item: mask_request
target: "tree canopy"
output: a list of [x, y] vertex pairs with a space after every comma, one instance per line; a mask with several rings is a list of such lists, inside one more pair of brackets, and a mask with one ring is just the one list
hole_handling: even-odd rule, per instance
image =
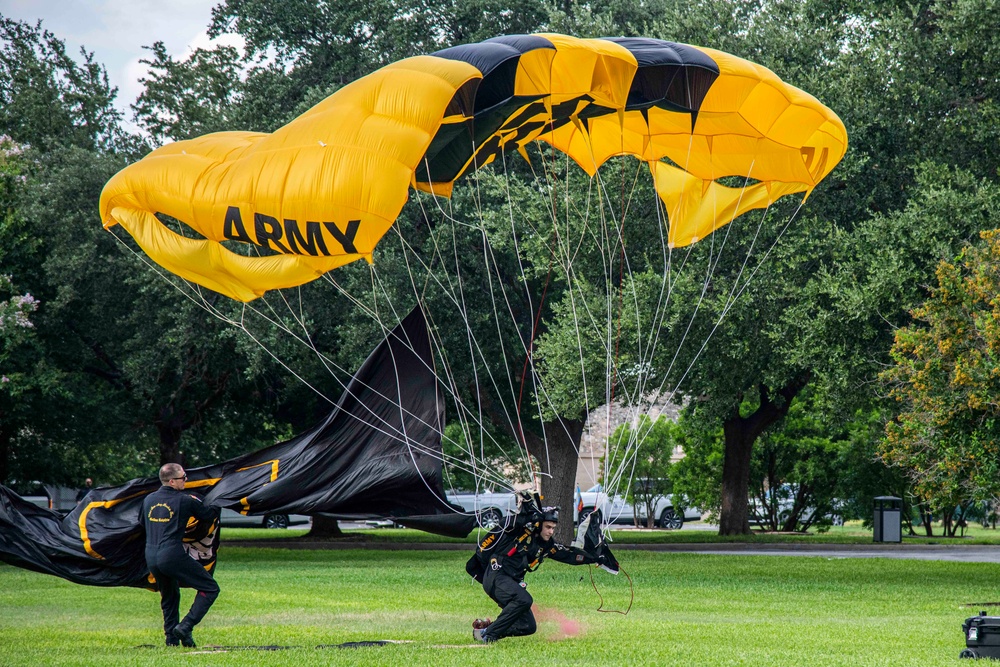
[[[413, 271], [401, 242], [380, 244], [374, 269], [351, 265], [333, 280], [280, 295], [305, 316], [279, 315], [300, 338], [291, 342], [261, 317], [214, 300], [218, 313], [238, 321], [263, 345], [212, 317], [142, 262], [129, 242], [101, 231], [96, 199], [109, 177], [157, 144], [217, 130], [272, 131], [345, 84], [397, 59], [506, 33], [560, 30], [579, 36], [638, 35], [709, 46], [761, 63], [831, 106], [845, 122], [852, 143], [843, 163], [803, 204], [788, 202], [742, 216], [713, 240], [672, 256], [689, 269], [670, 273], [671, 301], [650, 363], [656, 384], [683, 397], [702, 423], [688, 453], [711, 441], [711, 452], [685, 463], [718, 485], [714, 497], [693, 498], [697, 506], [718, 506], [724, 533], [748, 532], [749, 498], [761, 475], [761, 453], [837, 461], [874, 485], [900, 482], [867, 469], [875, 439], [841, 453], [826, 452], [827, 440], [863, 439], [875, 414], [889, 420], [883, 458], [907, 470], [920, 492], [948, 498], [985, 493], [997, 459], [989, 396], [991, 346], [986, 276], [995, 237], [978, 233], [997, 227], [1000, 37], [994, 29], [998, 0], [896, 2], [616, 0], [597, 5], [490, 0], [450, 0], [444, 3], [224, 0], [213, 11], [209, 34], [238, 33], [246, 46], [200, 49], [187, 59], [173, 58], [159, 42], [149, 46], [146, 88], [132, 109], [144, 136], [123, 131], [104, 68], [86, 51], [75, 57], [44, 27], [0, 18], [0, 276], [0, 455], [0, 478], [71, 482], [87, 475], [112, 482], [181, 456], [202, 463], [272, 441], [315, 418], [344, 377], [382, 337], [384, 325], [369, 314], [414, 301]], [[584, 234], [592, 183], [573, 170], [552, 169], [563, 209], [555, 212], [541, 197], [533, 169], [551, 162], [544, 149], [530, 149], [530, 164], [517, 158], [457, 188], [444, 215], [429, 214], [439, 203], [415, 193], [395, 224], [413, 247], [436, 259], [424, 275], [435, 334], [444, 343], [469, 346], [473, 331], [489, 364], [454, 368], [454, 387], [482, 412], [481, 432], [451, 428], [488, 446], [523, 440], [567, 506], [579, 437], [589, 411], [608, 400], [623, 400], [619, 380], [605, 363], [609, 342], [648, 327], [664, 275], [659, 228], [653, 185], [619, 159], [604, 173], [610, 189], [636, 189], [631, 205], [618, 207], [634, 267], [608, 291], [595, 286], [621, 260], [584, 245], [573, 261], [572, 290], [566, 262], [553, 261], [554, 233]], [[614, 313], [611, 330], [581, 339], [574, 323], [581, 308]], [[539, 376], [554, 388], [545, 405], [526, 405], [516, 395]], [[895, 405], [880, 392], [877, 376], [892, 360]], [[518, 386], [504, 395], [491, 387], [487, 371]], [[489, 291], [492, 275], [511, 287], [504, 295]], [[539, 457], [546, 440], [559, 444], [557, 457]], [[509, 412], [524, 414], [524, 433], [509, 425]], [[498, 329], [495, 306], [500, 300], [510, 314]], [[616, 361], [625, 370], [634, 361], [624, 349]], [[267, 349], [309, 384], [291, 376]], [[946, 469], [963, 471], [947, 483]], [[920, 356], [938, 348], [940, 360]]]

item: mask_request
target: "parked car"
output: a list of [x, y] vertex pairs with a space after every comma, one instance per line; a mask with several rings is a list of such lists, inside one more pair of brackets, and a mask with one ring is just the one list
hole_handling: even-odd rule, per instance
[[[777, 488], [767, 490], [767, 505], [761, 503], [759, 498], [752, 496], [749, 501], [749, 523], [753, 526], [766, 525], [770, 523], [768, 506], [774, 507], [776, 511], [776, 521], [779, 528], [785, 523], [794, 507], [794, 501], [795, 489], [789, 484], [784, 484]], [[804, 508], [799, 517], [798, 525], [815, 525], [818, 519], [827, 518], [830, 525], [839, 526], [844, 524], [845, 503], [835, 498], [832, 502], [832, 507], [826, 514], [814, 518], [815, 508], [811, 506]]]
[[[641, 526], [647, 524], [647, 515], [645, 503], [635, 508], [623, 497], [619, 495], [608, 496], [601, 484], [598, 484], [579, 494], [575, 508], [578, 522], [590, 514], [595, 508], [600, 507], [604, 519], [610, 523], [632, 524], [637, 518]], [[680, 529], [685, 521], [701, 521], [701, 511], [695, 508], [686, 508], [682, 513], [675, 509], [672, 495], [657, 496], [653, 511], [656, 525], [661, 528], [670, 529]]]
[[45, 486], [38, 482], [15, 483], [9, 487], [24, 500], [39, 507], [49, 509], [53, 509], [53, 503], [50, 495]]
[[513, 489], [496, 488], [483, 490], [478, 493], [467, 490], [451, 490], [445, 495], [448, 501], [463, 508], [466, 512], [475, 512], [481, 526], [488, 529], [504, 523], [510, 515], [516, 514], [517, 508], [517, 499]]
[[250, 516], [228, 509], [221, 509], [220, 525], [224, 527], [251, 527], [274, 528], [287, 528], [293, 525], [310, 524], [311, 516], [296, 514], [274, 514]]

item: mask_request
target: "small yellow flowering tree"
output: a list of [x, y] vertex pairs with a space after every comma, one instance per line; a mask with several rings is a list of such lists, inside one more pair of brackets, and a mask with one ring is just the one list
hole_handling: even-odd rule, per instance
[[966, 248], [954, 263], [942, 262], [937, 269], [937, 284], [928, 300], [912, 313], [917, 323], [897, 331], [892, 351], [894, 365], [881, 374], [902, 409], [896, 419], [888, 423], [880, 451], [883, 461], [902, 468], [910, 478], [917, 493], [929, 500], [933, 510], [943, 510], [948, 534], [954, 534], [954, 527], [947, 525], [957, 507], [961, 516], [969, 502], [995, 498], [1000, 492], [1000, 229], [980, 233], [985, 244]]

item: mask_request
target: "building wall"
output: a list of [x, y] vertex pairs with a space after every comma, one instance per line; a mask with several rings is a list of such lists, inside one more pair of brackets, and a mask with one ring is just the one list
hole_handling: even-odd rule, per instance
[[[598, 483], [601, 472], [601, 459], [605, 452], [607, 440], [619, 425], [626, 423], [636, 425], [640, 417], [645, 414], [654, 420], [664, 416], [673, 421], [677, 420], [682, 406], [669, 402], [666, 394], [654, 399], [644, 400], [640, 406], [625, 406], [617, 402], [599, 407], [590, 413], [581, 439], [580, 454], [576, 477], [576, 482], [581, 490], [586, 490]], [[677, 446], [671, 456], [671, 462], [675, 462], [684, 456], [683, 450]]]

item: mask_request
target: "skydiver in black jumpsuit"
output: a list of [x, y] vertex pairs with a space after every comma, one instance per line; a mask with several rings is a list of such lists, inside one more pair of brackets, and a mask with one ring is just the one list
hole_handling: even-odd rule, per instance
[[[141, 518], [146, 532], [145, 558], [150, 571], [156, 581], [160, 592], [166, 642], [168, 646], [181, 644], [191, 647], [195, 646], [191, 630], [203, 618], [218, 596], [220, 589], [215, 579], [184, 550], [183, 539], [188, 522], [191, 517], [201, 521], [211, 521], [218, 517], [217, 511], [204, 506], [199, 499], [183, 492], [187, 477], [180, 464], [165, 464], [160, 470], [159, 479], [164, 485], [144, 499]], [[183, 620], [178, 623], [181, 585], [195, 589], [197, 593], [190, 610]]]
[[552, 540], [558, 519], [558, 508], [544, 508], [541, 512], [522, 509], [518, 514], [513, 529], [506, 531], [492, 531], [480, 544], [466, 567], [470, 575], [482, 582], [484, 591], [503, 609], [495, 622], [479, 621], [474, 623], [473, 636], [475, 640], [490, 643], [506, 637], [532, 635], [537, 627], [531, 608], [534, 598], [527, 592], [524, 577], [526, 573], [536, 569], [546, 557], [568, 564], [579, 565], [602, 562], [601, 558], [576, 547], [568, 547]]

